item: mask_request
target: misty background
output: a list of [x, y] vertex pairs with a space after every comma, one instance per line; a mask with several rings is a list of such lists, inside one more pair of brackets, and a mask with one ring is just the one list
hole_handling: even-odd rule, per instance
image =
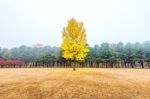
[[88, 44], [91, 46], [102, 43], [102, 42], [117, 43], [121, 40], [123, 43], [132, 42], [130, 43], [149, 41], [150, 39], [150, 0], [0, 0], [0, 47], [4, 47], [9, 48], [18, 47], [22, 45], [32, 46], [33, 44], [40, 43], [45, 45], [56, 46], [60, 46], [62, 41], [62, 33], [63, 27], [67, 25], [68, 20], [73, 17], [79, 21], [83, 22], [86, 29], [87, 37]]

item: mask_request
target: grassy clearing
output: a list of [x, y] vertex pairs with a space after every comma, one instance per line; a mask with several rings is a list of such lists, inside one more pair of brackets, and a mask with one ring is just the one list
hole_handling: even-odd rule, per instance
[[67, 74], [80, 75], [92, 75], [97, 74], [99, 73], [92, 69], [88, 69], [84, 68], [86, 69], [78, 69], [75, 71], [73, 71], [69, 69], [62, 71], [63, 73]]
[[19, 68], [17, 69], [0, 69], [0, 99], [150, 99], [150, 70], [148, 69], [104, 69], [100, 68], [98, 69], [82, 68], [76, 70], [78, 71], [72, 71], [72, 69], [52, 68]]

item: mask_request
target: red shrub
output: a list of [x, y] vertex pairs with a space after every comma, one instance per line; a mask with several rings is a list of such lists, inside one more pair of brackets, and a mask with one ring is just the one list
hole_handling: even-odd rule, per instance
[[4, 65], [5, 63], [5, 61], [0, 60], [0, 65]]
[[6, 60], [5, 64], [6, 62], [6, 65], [15, 65], [15, 62], [12, 60]]
[[5, 63], [5, 62], [1, 57], [0, 59], [0, 65], [4, 65]]
[[24, 65], [24, 61], [18, 60], [11, 60], [13, 59], [6, 60], [6, 61], [1, 58], [0, 59], [0, 65]]

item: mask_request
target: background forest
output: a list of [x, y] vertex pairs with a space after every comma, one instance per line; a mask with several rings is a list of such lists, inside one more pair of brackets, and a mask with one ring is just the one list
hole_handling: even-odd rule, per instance
[[[124, 44], [121, 42], [114, 44], [105, 42], [100, 45], [96, 45], [93, 47], [89, 47], [90, 49], [90, 51], [87, 56], [85, 62], [77, 62], [76, 65], [78, 67], [95, 67], [100, 68], [98, 67], [113, 68], [113, 67], [118, 68], [122, 67], [125, 68], [150, 68], [150, 41], [147, 41], [143, 43], [130, 43]], [[49, 46], [39, 47], [35, 47], [21, 46], [18, 48], [13, 48], [9, 49], [5, 48], [0, 48], [0, 66], [3, 67], [71, 67], [72, 65], [72, 61], [70, 60], [66, 60], [63, 58], [62, 57], [62, 52], [60, 47], [53, 47]]]

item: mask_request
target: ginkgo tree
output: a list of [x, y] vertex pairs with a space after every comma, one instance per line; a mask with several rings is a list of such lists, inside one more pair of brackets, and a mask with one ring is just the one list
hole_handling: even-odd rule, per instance
[[76, 68], [75, 63], [78, 62], [84, 62], [88, 52], [89, 52], [89, 50], [86, 38], [86, 32], [82, 22], [78, 22], [73, 18], [68, 21], [68, 25], [66, 28], [65, 26], [62, 32], [63, 37], [63, 41], [61, 46], [63, 53], [64, 54], [62, 54], [65, 59], [70, 60], [74, 62], [73, 69], [75, 72]]

